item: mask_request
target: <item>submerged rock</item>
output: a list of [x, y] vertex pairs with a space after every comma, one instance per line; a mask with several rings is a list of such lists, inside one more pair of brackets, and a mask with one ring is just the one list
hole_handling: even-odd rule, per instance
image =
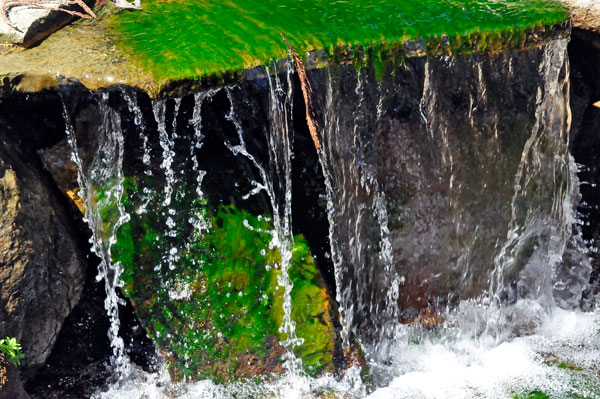
[[2, 225], [0, 232], [0, 336], [16, 337], [22, 345], [25, 356], [23, 363], [25, 369], [31, 370], [43, 364], [52, 348], [63, 321], [78, 301], [82, 289], [85, 273], [85, 265], [72, 222], [55, 192], [51, 188], [47, 179], [36, 166], [35, 155], [28, 152], [23, 144], [14, 142], [4, 127], [0, 144], [0, 218]]

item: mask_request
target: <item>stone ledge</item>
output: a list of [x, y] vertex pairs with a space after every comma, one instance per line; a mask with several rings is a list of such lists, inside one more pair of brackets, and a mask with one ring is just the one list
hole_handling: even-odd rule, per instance
[[560, 0], [564, 5], [570, 9], [572, 13], [573, 23], [574, 27], [600, 33], [600, 3], [596, 0]]

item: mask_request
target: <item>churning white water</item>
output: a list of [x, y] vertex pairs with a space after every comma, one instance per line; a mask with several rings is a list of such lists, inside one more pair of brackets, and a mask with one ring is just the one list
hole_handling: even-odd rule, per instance
[[[300, 376], [285, 376], [276, 380], [226, 385], [216, 385], [208, 381], [189, 383], [172, 383], [164, 366], [157, 374], [146, 373], [134, 367], [130, 375], [118, 385], [96, 395], [94, 399], [224, 398], [353, 398], [392, 399], [463, 399], [546, 398], [600, 398], [600, 310], [586, 313], [555, 308], [548, 314], [541, 314], [541, 324], [527, 335], [517, 335], [503, 342], [497, 342], [484, 336], [477, 338], [463, 336], [464, 330], [448, 327], [440, 337], [440, 331], [424, 331], [407, 325], [399, 334], [391, 350], [391, 366], [396, 372], [388, 386], [375, 388], [368, 394], [366, 385], [362, 384], [357, 369], [351, 369], [340, 382], [331, 376], [314, 379]], [[454, 318], [451, 322], [469, 324], [471, 320]], [[532, 311], [531, 304], [524, 304]]]

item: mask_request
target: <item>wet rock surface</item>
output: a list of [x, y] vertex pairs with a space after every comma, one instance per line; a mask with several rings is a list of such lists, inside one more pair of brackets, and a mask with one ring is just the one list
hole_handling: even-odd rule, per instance
[[[97, 269], [92, 258], [81, 299], [65, 321], [53, 350], [45, 364], [28, 380], [25, 387], [32, 399], [74, 399], [89, 398], [94, 392], [101, 391], [116, 378], [111, 363], [112, 350], [107, 335], [110, 324], [104, 305], [105, 295], [103, 282], [96, 282]], [[129, 302], [120, 308], [121, 324], [121, 333], [124, 340], [126, 353], [135, 364], [147, 371], [154, 371], [157, 363], [156, 351], [152, 342], [147, 336], [145, 330], [139, 323]]]
[[[247, 196], [261, 177], [251, 161], [227, 148], [228, 143], [238, 140], [235, 125], [225, 117], [230, 112], [238, 116], [250, 152], [266, 167], [267, 147], [263, 121], [267, 119], [264, 92], [268, 85], [265, 79], [246, 83], [238, 88], [215, 90], [216, 94], [200, 103], [194, 95], [152, 102], [144, 93], [113, 90], [74, 106], [73, 125], [86, 174], [93, 183], [93, 194], [103, 226], [111, 226], [118, 217], [117, 203], [110, 201], [115, 181], [96, 169], [99, 165], [123, 163], [124, 192], [123, 209], [129, 218], [118, 230], [117, 241], [111, 251], [114, 261], [120, 261], [123, 267], [124, 293], [132, 299], [138, 315], [167, 360], [174, 378], [211, 378], [221, 380], [284, 372], [282, 360], [286, 354], [279, 328], [283, 315], [283, 286], [279, 282], [281, 255], [271, 244], [271, 212], [266, 195]], [[291, 260], [290, 277], [295, 285], [291, 292], [292, 314], [298, 336], [305, 341], [296, 346], [296, 355], [304, 361], [305, 370], [311, 374], [330, 372], [345, 366], [337, 343], [335, 306], [304, 238], [297, 236]], [[44, 160], [61, 151], [63, 143], [44, 153]], [[230, 103], [226, 90], [236, 90], [236, 104]], [[74, 183], [58, 177], [67, 192]], [[203, 130], [194, 130], [194, 121], [201, 121]], [[110, 230], [102, 226], [103, 240]], [[124, 151], [122, 160], [115, 158], [120, 150]], [[57, 162], [45, 162], [51, 170]]]
[[[1, 125], [4, 129], [0, 147], [3, 161], [10, 160], [8, 173], [18, 175], [18, 195], [23, 194], [37, 205], [32, 211], [29, 203], [21, 204], [20, 210], [42, 225], [27, 225], [31, 234], [44, 239], [42, 244], [30, 235], [11, 236], [10, 250], [23, 249], [22, 258], [32, 257], [32, 252], [52, 263], [50, 266], [38, 261], [34, 274], [25, 262], [28, 284], [38, 288], [39, 302], [30, 303], [28, 317], [26, 325], [15, 313], [15, 321], [19, 323], [12, 331], [2, 330], [2, 334], [22, 338], [25, 355], [30, 353], [27, 334], [41, 334], [37, 339], [44, 342], [49, 348], [36, 356], [44, 356], [33, 368], [25, 362], [26, 390], [35, 398], [78, 399], [90, 396], [114, 377], [110, 361], [112, 353], [107, 336], [109, 323], [104, 306], [105, 295], [103, 282], [97, 282], [96, 256], [90, 253], [89, 231], [81, 219], [81, 211], [59, 189], [42, 161], [47, 149], [55, 146], [65, 138], [65, 129], [58, 92], [44, 92], [34, 96], [11, 96], [10, 101], [0, 100]], [[122, 334], [128, 356], [145, 370], [151, 370], [154, 363], [154, 347], [139, 323], [129, 303], [124, 298], [126, 305], [121, 308]], [[77, 275], [69, 275], [69, 270], [55, 270], [64, 266], [63, 257], [75, 257], [79, 263]], [[57, 249], [52, 249], [53, 240], [46, 242], [53, 230], [65, 235]], [[48, 331], [43, 324], [47, 318], [53, 319], [52, 330]], [[44, 292], [44, 287], [57, 289], [53, 297]], [[16, 287], [9, 287], [2, 281], [2, 295]], [[54, 162], [68, 163], [69, 156], [63, 160], [47, 155]], [[63, 170], [64, 179], [76, 177], [76, 172], [70, 175]], [[12, 270], [3, 263], [0, 273]], [[66, 293], [71, 295], [66, 303], [61, 302]], [[11, 208], [3, 205], [2, 210], [7, 213]], [[30, 248], [36, 243], [35, 252]], [[59, 257], [53, 252], [60, 250]], [[47, 281], [54, 276], [56, 281]], [[3, 255], [8, 251], [3, 247]]]
[[14, 126], [6, 126], [3, 119], [1, 124], [0, 157], [1, 185], [0, 194], [2, 227], [0, 231], [0, 284], [2, 288], [0, 295], [0, 335], [14, 337], [21, 343], [26, 357], [23, 362], [24, 369], [31, 370], [42, 365], [50, 353], [64, 319], [77, 303], [82, 290], [85, 273], [85, 266], [77, 230], [74, 226], [67, 209], [45, 174], [41, 171], [39, 162], [24, 140], [27, 134]]
[[29, 396], [23, 387], [19, 371], [18, 371], [17, 367], [4, 360], [4, 357], [0, 356], [0, 399], [29, 399]]
[[[386, 71], [382, 78], [367, 68], [358, 75], [354, 68], [343, 66], [329, 73], [325, 71], [309, 71], [317, 110], [323, 110], [319, 120], [323, 135], [322, 141], [333, 188], [335, 238], [342, 275], [342, 298], [353, 311], [351, 324], [366, 337], [384, 323], [386, 318], [414, 319], [424, 309], [455, 303], [459, 300], [476, 297], [490, 289], [494, 268], [506, 267], [503, 279], [492, 287], [504, 301], [511, 302], [522, 296], [551, 295], [552, 284], [534, 285], [536, 270], [547, 266], [553, 236], [568, 236], [570, 232], [552, 230], [562, 225], [561, 216], [552, 211], [554, 201], [565, 202], [569, 170], [567, 154], [566, 40], [534, 49], [499, 54], [410, 59], [403, 65]], [[399, 315], [389, 314], [385, 307], [396, 295]], [[511, 242], [511, 229], [519, 232], [527, 239]], [[390, 292], [395, 274], [398, 292]], [[538, 168], [535, 159], [549, 167]]]

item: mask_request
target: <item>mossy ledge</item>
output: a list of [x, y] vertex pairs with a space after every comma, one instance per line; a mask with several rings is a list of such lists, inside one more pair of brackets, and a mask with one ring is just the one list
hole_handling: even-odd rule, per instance
[[141, 88], [155, 98], [171, 94], [182, 82], [184, 87], [209, 86], [264, 75], [266, 63], [287, 58], [288, 49], [280, 36], [282, 32], [301, 55], [307, 69], [343, 63], [383, 65], [387, 61], [401, 62], [406, 57], [436, 56], [530, 48], [570, 34], [569, 11], [555, 0], [489, 1], [462, 0], [458, 1], [429, 0], [415, 4], [406, 0], [380, 1], [349, 0], [340, 2], [289, 0], [272, 4], [253, 0], [219, 2], [170, 0], [145, 0], [144, 11], [120, 11], [106, 5], [96, 10], [100, 18], [95, 21], [78, 21], [55, 34], [34, 48], [0, 57], [0, 76], [4, 93], [14, 91], [32, 92], [59, 85], [66, 79], [77, 80], [90, 89], [122, 84]]

